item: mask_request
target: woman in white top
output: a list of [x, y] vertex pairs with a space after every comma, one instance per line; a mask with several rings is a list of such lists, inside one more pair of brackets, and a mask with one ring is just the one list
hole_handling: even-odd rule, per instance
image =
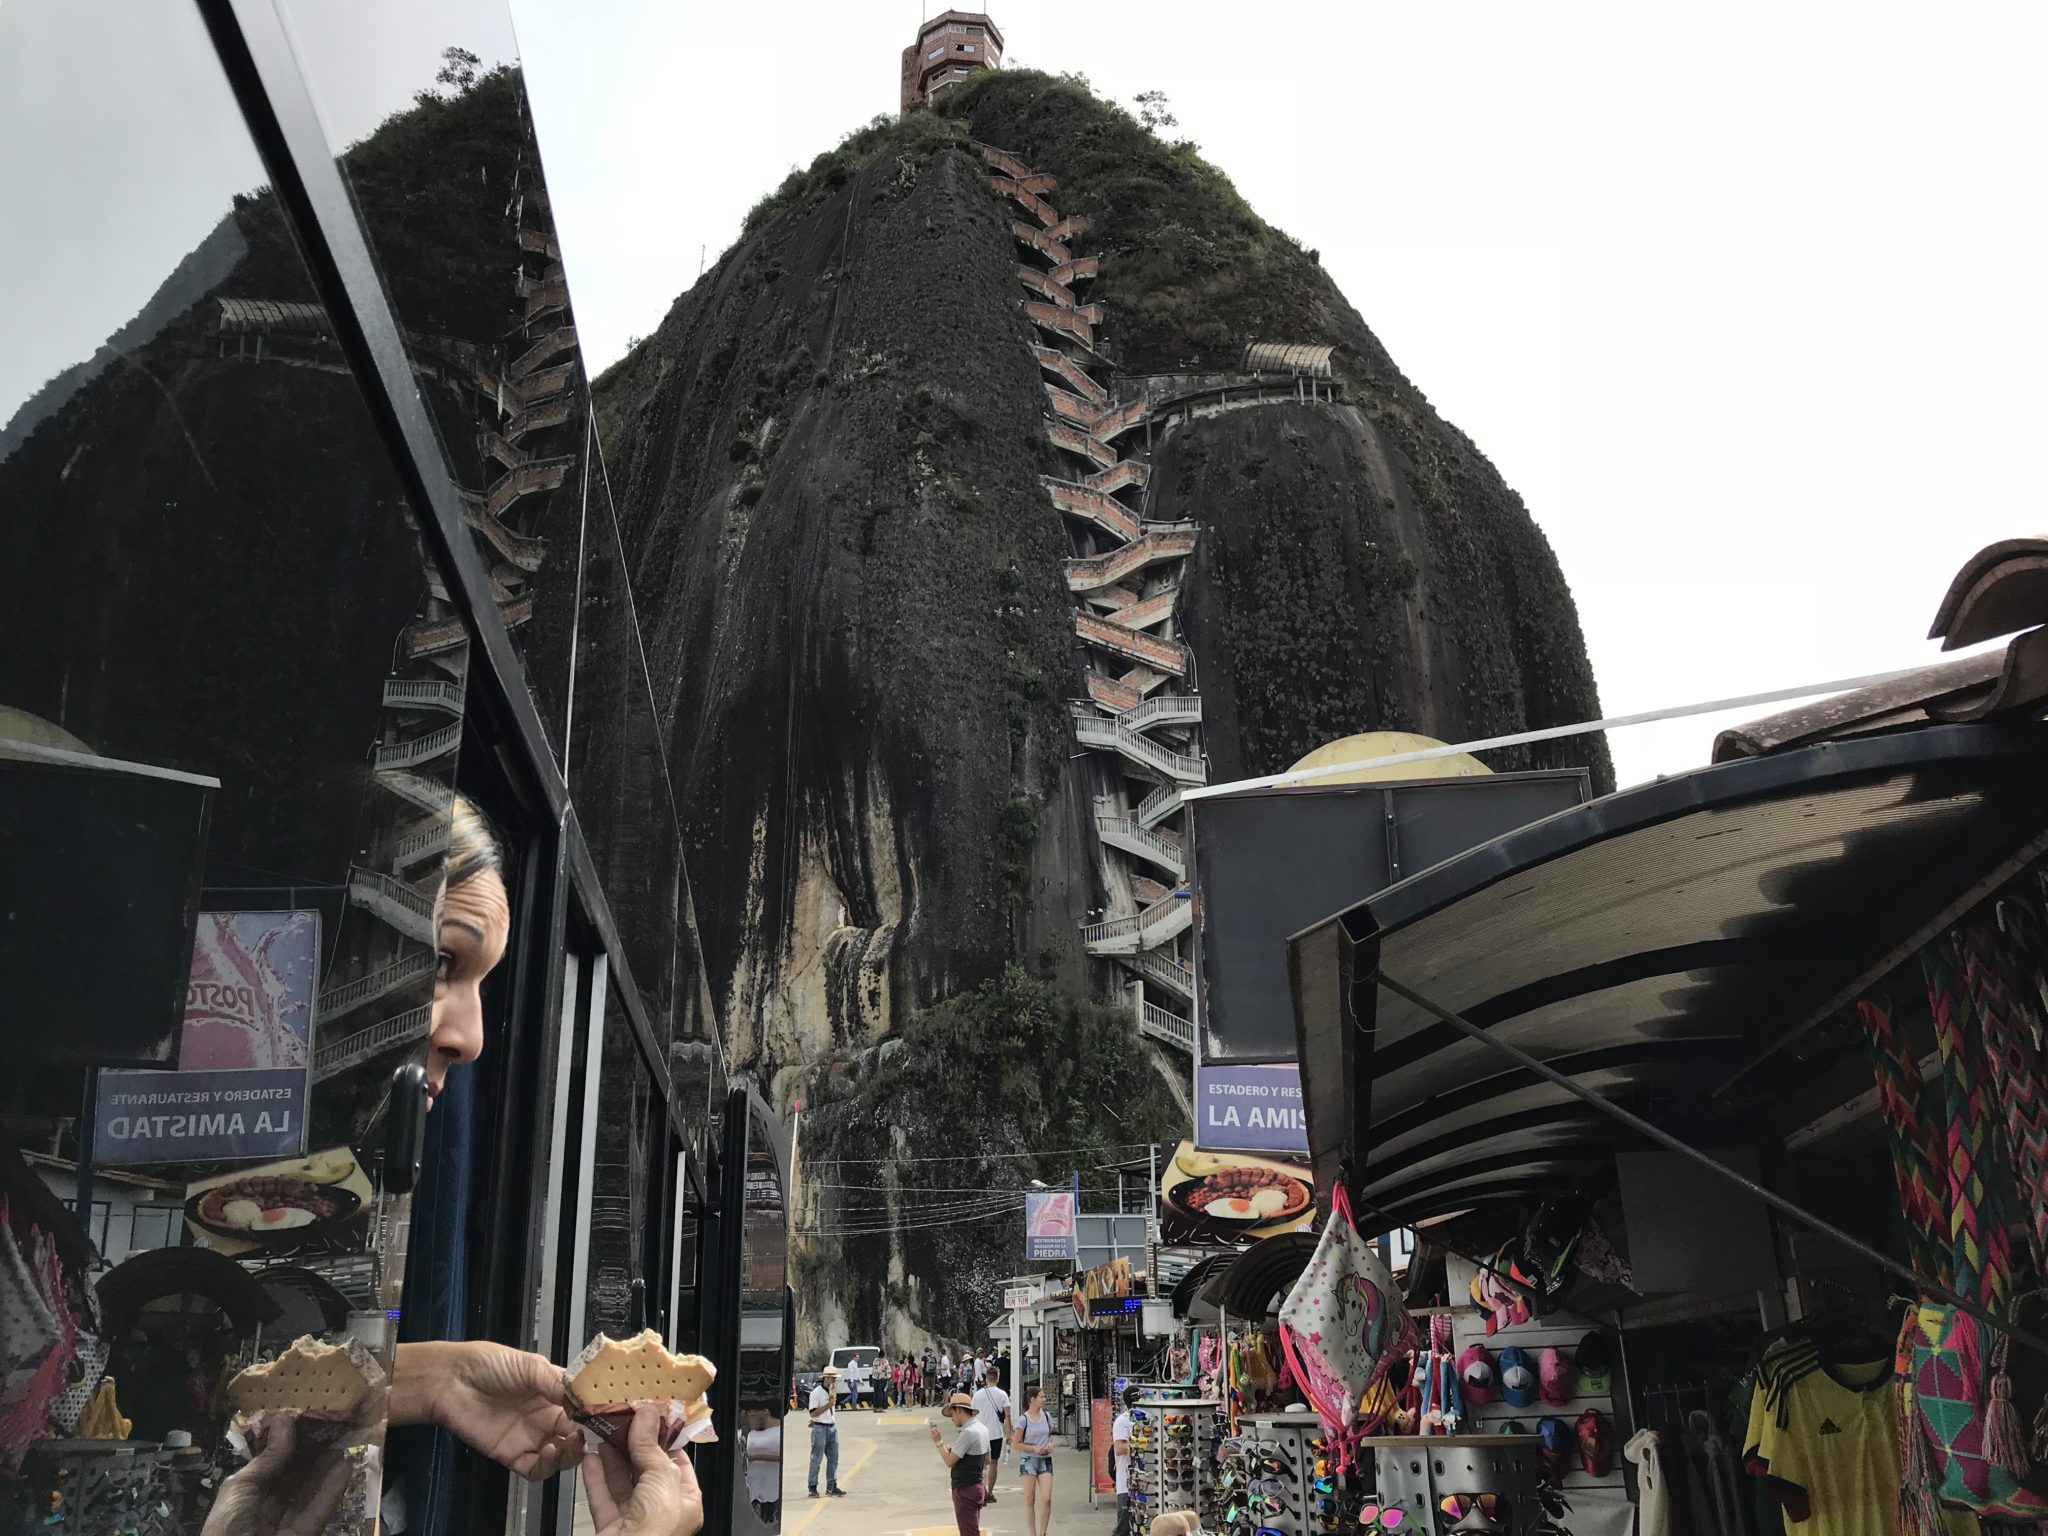
[[1051, 1421], [1046, 1409], [1042, 1385], [1035, 1384], [1025, 1389], [1023, 1410], [1012, 1422], [1010, 1441], [1019, 1454], [1020, 1483], [1029, 1536], [1046, 1536], [1049, 1525], [1053, 1488]]

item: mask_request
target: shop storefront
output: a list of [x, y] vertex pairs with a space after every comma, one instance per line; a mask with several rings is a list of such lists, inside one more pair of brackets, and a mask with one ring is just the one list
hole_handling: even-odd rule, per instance
[[[1344, 1187], [1362, 1233], [1413, 1226], [1420, 1246], [1402, 1284], [1418, 1343], [1366, 1397], [1376, 1421], [1351, 1476], [1256, 1512], [1261, 1527], [1486, 1532], [1534, 1522], [1578, 1536], [1752, 1536], [1800, 1525], [1917, 1536], [2036, 1520], [2048, 1507], [2048, 1443], [2036, 1439], [2048, 1370], [2040, 1116], [2048, 899], [2048, 734], [2028, 693], [2016, 696], [2011, 656], [1886, 694], [1832, 701], [1825, 716], [1763, 723], [1716, 766], [1606, 797], [1439, 864], [1296, 937], [1290, 947], [1303, 1084], [1318, 1193]], [[2048, 618], [2030, 592], [2008, 584], [2000, 596], [2008, 631]], [[1287, 1427], [1244, 1416], [1239, 1431], [1255, 1452]]]
[[530, 1485], [444, 1431], [387, 1425], [382, 1395], [400, 1340], [494, 1340], [565, 1362], [593, 1335], [650, 1329], [719, 1365], [711, 1400], [722, 1438], [695, 1452], [713, 1530], [777, 1528], [739, 1425], [782, 1404], [787, 1374], [786, 1141], [757, 1094], [730, 1077], [695, 958], [694, 921], [665, 756], [510, 19], [497, 1], [367, 9], [230, 0], [120, 10], [35, 0], [0, 10], [0, 190], [18, 237], [0, 248], [13, 313], [0, 366], [0, 504], [8, 519], [11, 595], [0, 614], [0, 990], [0, 1281], [11, 1320], [0, 1370], [0, 1507], [64, 1529], [199, 1530], [241, 1459], [230, 1382], [303, 1340], [340, 1345], [369, 1390], [330, 1439], [336, 1516], [360, 1531], [568, 1531], [579, 1499], [574, 1472]]

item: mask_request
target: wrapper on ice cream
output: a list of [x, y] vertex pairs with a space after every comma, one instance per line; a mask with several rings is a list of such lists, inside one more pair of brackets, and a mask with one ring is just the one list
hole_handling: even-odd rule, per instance
[[627, 1340], [615, 1340], [600, 1332], [565, 1371], [573, 1416], [602, 1439], [623, 1449], [636, 1404], [649, 1401], [661, 1409], [660, 1443], [664, 1447], [717, 1439], [705, 1395], [715, 1378], [715, 1367], [698, 1355], [672, 1355], [652, 1329]]

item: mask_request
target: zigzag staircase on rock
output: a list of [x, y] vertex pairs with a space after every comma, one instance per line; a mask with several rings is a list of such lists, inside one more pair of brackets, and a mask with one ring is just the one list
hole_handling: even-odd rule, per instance
[[1063, 562], [1063, 577], [1075, 603], [1072, 625], [1087, 654], [1086, 697], [1071, 704], [1076, 740], [1105, 767], [1094, 813], [1113, 916], [1082, 928], [1088, 952], [1115, 959], [1130, 975], [1139, 1026], [1147, 1034], [1192, 1052], [1192, 969], [1180, 946], [1191, 925], [1180, 789], [1206, 782], [1192, 655], [1176, 635], [1176, 609], [1183, 573], [1198, 536], [1193, 523], [1154, 523], [1145, 517], [1146, 464], [1123, 456], [1116, 440], [1148, 420], [1145, 398], [1119, 402], [1103, 380], [1111, 368], [1093, 348], [1102, 305], [1080, 302], [1074, 286], [1097, 276], [1097, 258], [1073, 255], [1069, 243], [1089, 231], [1085, 217], [1063, 217], [1047, 199], [1058, 184], [1000, 149], [983, 148], [993, 190], [1023, 210], [1011, 227], [1019, 248], [1020, 310], [1040, 335], [1031, 350], [1045, 377], [1047, 439], [1069, 466], [1043, 483], [1073, 538], [1073, 557]]

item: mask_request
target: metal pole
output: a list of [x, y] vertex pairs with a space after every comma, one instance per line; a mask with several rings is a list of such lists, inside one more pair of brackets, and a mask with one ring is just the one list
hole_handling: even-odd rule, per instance
[[1742, 1189], [1785, 1216], [1833, 1240], [1912, 1286], [1957, 1308], [1983, 1324], [2048, 1357], [2048, 1341], [2018, 1329], [1940, 1283], [1922, 1275], [1686, 1143], [1657, 1126], [1614, 1103], [1524, 1051], [1380, 972], [1377, 984], [1585, 1102], [1624, 1126], [1697, 1164]]
[[74, 1184], [74, 1207], [90, 1244], [92, 1240], [92, 1209], [94, 1189], [93, 1172], [96, 1150], [97, 1093], [99, 1082], [99, 1067], [90, 1065], [85, 1069], [81, 1108], [81, 1116], [76, 1136], [77, 1156]]

